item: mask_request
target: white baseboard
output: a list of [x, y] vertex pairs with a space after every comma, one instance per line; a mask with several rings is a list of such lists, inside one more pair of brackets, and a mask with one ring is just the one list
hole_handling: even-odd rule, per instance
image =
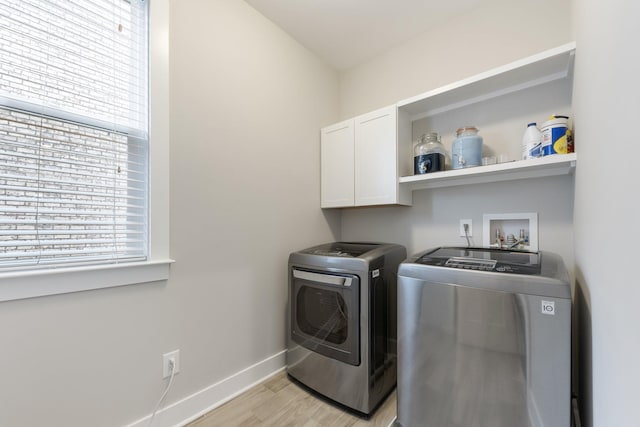
[[[153, 421], [153, 427], [181, 427], [237, 396], [257, 384], [283, 370], [285, 366], [285, 350], [267, 358], [197, 392], [161, 409], [157, 412]], [[152, 414], [134, 422], [125, 427], [147, 427]]]

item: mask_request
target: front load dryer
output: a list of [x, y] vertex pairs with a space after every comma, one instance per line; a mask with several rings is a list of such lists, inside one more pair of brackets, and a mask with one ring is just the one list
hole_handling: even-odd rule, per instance
[[401, 245], [378, 243], [334, 242], [292, 253], [289, 258], [289, 300], [286, 361], [288, 375], [300, 383], [332, 400], [363, 414], [370, 414], [395, 387], [397, 374], [396, 311], [397, 268], [406, 257], [406, 249]]

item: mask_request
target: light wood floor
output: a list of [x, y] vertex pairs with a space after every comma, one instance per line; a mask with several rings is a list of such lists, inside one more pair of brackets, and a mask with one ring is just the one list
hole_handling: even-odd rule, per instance
[[279, 373], [228, 402], [190, 423], [187, 427], [229, 427], [240, 426], [315, 427], [320, 426], [343, 427], [388, 427], [396, 415], [396, 394], [395, 389], [369, 419], [357, 416], [324, 400], [309, 392], [290, 380], [284, 371]]

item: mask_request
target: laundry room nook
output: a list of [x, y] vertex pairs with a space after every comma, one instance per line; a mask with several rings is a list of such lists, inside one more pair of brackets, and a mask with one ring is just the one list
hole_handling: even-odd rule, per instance
[[297, 426], [470, 427], [629, 427], [637, 425], [637, 359], [640, 287], [633, 286], [634, 245], [640, 234], [634, 223], [640, 147], [629, 136], [640, 113], [640, 58], [637, 54], [639, 4], [632, 2], [467, 0], [390, 2], [383, 0], [0, 0], [0, 325], [0, 364], [7, 366], [0, 389], [0, 426], [131, 427]]

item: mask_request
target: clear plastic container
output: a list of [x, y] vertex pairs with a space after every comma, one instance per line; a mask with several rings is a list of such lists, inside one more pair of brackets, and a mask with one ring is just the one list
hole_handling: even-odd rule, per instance
[[445, 170], [447, 152], [440, 140], [440, 136], [434, 132], [427, 134], [423, 134], [414, 149], [414, 174], [421, 174]]
[[452, 165], [453, 169], [458, 169], [479, 166], [482, 164], [482, 156], [483, 138], [478, 133], [478, 129], [473, 126], [458, 128], [452, 147]]

